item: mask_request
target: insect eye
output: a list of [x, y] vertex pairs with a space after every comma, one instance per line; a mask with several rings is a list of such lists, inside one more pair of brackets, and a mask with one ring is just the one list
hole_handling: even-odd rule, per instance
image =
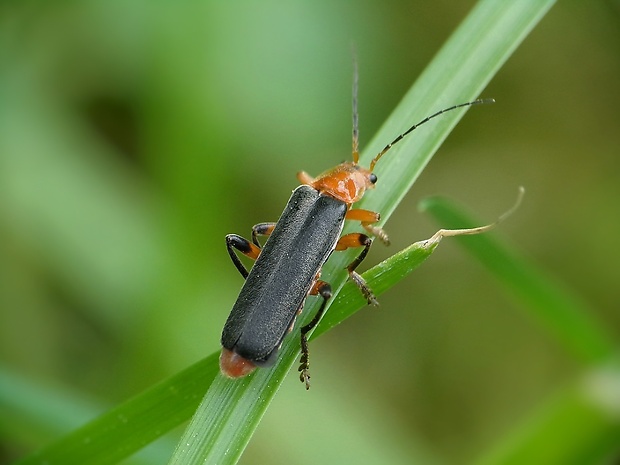
[[369, 176], [369, 181], [373, 184], [375, 184], [377, 181], [377, 176], [373, 173], [372, 172]]

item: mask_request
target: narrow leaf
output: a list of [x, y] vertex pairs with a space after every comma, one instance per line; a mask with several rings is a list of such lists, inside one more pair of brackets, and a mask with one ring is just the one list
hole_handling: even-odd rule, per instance
[[[434, 112], [455, 103], [474, 100], [527, 34], [554, 2], [550, 0], [526, 0], [508, 3], [496, 0], [482, 0], [474, 9], [457, 30], [398, 106], [361, 157], [361, 163], [367, 163], [386, 143], [413, 123]], [[193, 464], [212, 463], [231, 464], [237, 461], [284, 376], [295, 362], [300, 349], [296, 330], [284, 343], [276, 366], [268, 370], [259, 370], [247, 380], [237, 381], [218, 379], [210, 389], [197, 413], [185, 433], [170, 464]], [[426, 125], [418, 130], [417, 135], [405, 139], [382, 159], [376, 170], [379, 182], [375, 191], [365, 197], [358, 205], [381, 213], [386, 220], [433, 155], [463, 114], [465, 110], [456, 110], [437, 120], [436, 124]], [[347, 277], [342, 270], [350, 260], [350, 254], [342, 254], [333, 258], [323, 271], [322, 277], [329, 281], [337, 294]], [[316, 305], [309, 304], [306, 308], [297, 328], [317, 311]]]

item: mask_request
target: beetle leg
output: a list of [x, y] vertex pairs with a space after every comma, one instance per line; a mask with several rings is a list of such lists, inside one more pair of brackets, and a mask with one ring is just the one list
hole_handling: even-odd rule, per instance
[[252, 231], [252, 241], [256, 246], [261, 247], [261, 245], [258, 241], [257, 236], [261, 235], [262, 236], [267, 236], [271, 235], [276, 224], [275, 222], [269, 222], [265, 223], [260, 223], [253, 226]]
[[324, 313], [327, 301], [332, 295], [331, 285], [325, 281], [317, 280], [313, 286], [310, 292], [311, 295], [320, 295], [323, 299], [321, 306], [311, 321], [306, 325], [301, 328], [301, 351], [302, 353], [298, 370], [300, 373], [300, 381], [305, 383], [307, 391], [310, 386], [309, 361], [309, 355], [307, 333], [313, 329], [318, 323]]
[[362, 222], [361, 224], [363, 228], [371, 234], [380, 239], [386, 246], [391, 244], [390, 243], [387, 233], [380, 227], [366, 222]]
[[244, 278], [246, 279], [249, 273], [248, 271], [234, 251], [235, 249], [252, 259], [256, 260], [260, 254], [260, 248], [241, 236], [234, 234], [230, 234], [226, 236], [226, 243], [228, 252], [234, 264]]
[[358, 233], [350, 233], [341, 237], [337, 243], [335, 249], [340, 251], [345, 250], [351, 247], [359, 247], [363, 246], [364, 248], [357, 258], [347, 266], [347, 270], [352, 281], [357, 285], [369, 304], [376, 306], [379, 304], [373, 293], [364, 280], [355, 270], [365, 258], [370, 248], [372, 241], [369, 237], [364, 234]]
[[306, 172], [304, 171], [300, 171], [302, 172], [298, 172], [296, 176], [299, 181], [303, 184], [307, 185], [311, 185], [314, 183], [315, 179]]
[[235, 234], [230, 234], [226, 236], [227, 249], [233, 262], [244, 278], [247, 278], [249, 273], [236, 254], [233, 249], [236, 249], [253, 260], [256, 260], [260, 254], [261, 249], [261, 245], [258, 241], [258, 235], [270, 236], [275, 227], [276, 223], [271, 222], [255, 224], [252, 229], [252, 244], [247, 239]]
[[349, 220], [355, 220], [360, 221], [363, 228], [372, 235], [377, 237], [386, 245], [390, 244], [387, 233], [380, 227], [372, 224], [380, 220], [380, 214], [369, 210], [359, 209], [351, 209], [346, 213], [345, 218]]

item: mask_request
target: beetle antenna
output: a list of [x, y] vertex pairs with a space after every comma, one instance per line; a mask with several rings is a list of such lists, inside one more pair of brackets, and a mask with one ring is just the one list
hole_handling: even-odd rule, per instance
[[495, 100], [491, 98], [489, 99], [480, 99], [455, 105], [437, 112], [425, 118], [412, 126], [393, 140], [393, 141], [385, 146], [371, 162], [370, 167], [370, 171], [372, 171], [378, 160], [386, 153], [397, 143], [414, 130], [425, 123], [438, 116], [444, 113], [463, 107], [481, 104], [490, 104], [495, 102]]
[[357, 163], [359, 159], [359, 137], [358, 114], [358, 100], [357, 96], [358, 92], [358, 66], [355, 51], [353, 51], [353, 58], [354, 74], [353, 78], [352, 101], [352, 154], [353, 162]]

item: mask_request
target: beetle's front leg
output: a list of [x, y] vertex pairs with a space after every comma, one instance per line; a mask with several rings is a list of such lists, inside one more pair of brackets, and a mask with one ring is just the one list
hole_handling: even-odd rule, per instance
[[359, 209], [351, 209], [346, 213], [345, 218], [349, 220], [353, 220], [360, 221], [363, 228], [375, 237], [377, 237], [386, 245], [390, 244], [387, 233], [380, 227], [373, 224], [380, 220], [380, 214], [369, 210]]

